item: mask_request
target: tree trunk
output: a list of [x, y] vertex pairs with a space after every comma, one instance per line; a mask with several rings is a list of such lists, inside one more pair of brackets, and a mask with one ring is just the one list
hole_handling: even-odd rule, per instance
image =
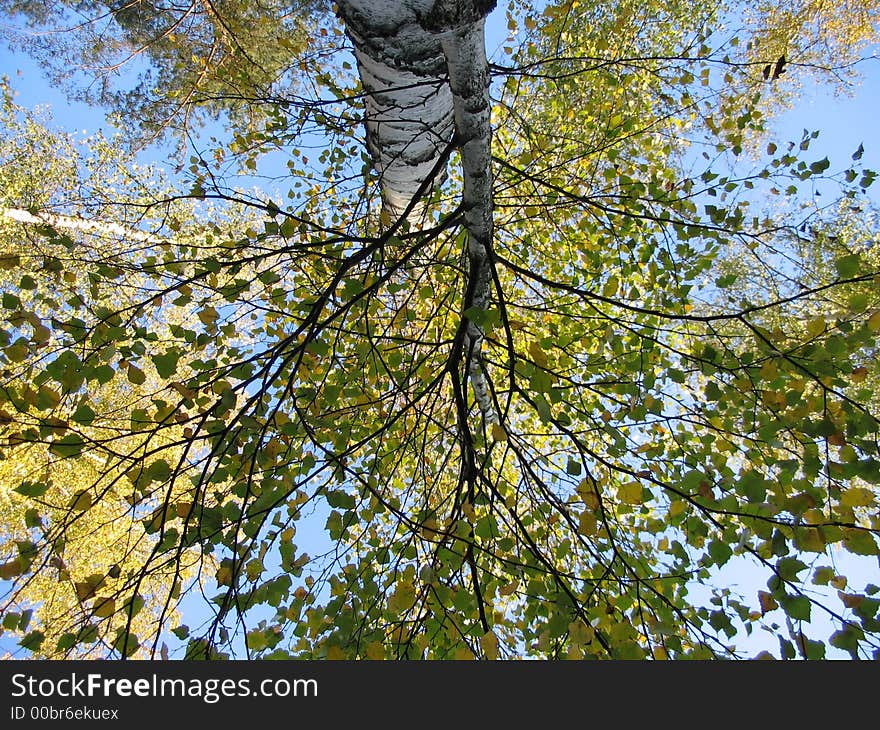
[[[488, 309], [490, 294], [492, 237], [493, 229], [489, 79], [484, 37], [484, 18], [493, 8], [496, 0], [342, 0], [338, 7], [354, 47], [365, 97], [368, 148], [381, 179], [383, 204], [394, 215], [412, 214], [430, 186], [442, 183], [444, 171], [437, 169], [447, 145], [453, 142], [460, 148], [464, 180], [463, 201], [468, 238], [469, 271], [463, 308]], [[482, 361], [483, 330], [476, 322], [468, 320], [465, 332], [465, 368], [486, 425], [498, 422]]]
[[46, 212], [33, 213], [26, 210], [15, 208], [0, 207], [0, 217], [21, 223], [37, 225], [47, 225], [59, 230], [78, 231], [144, 243], [161, 243], [169, 240], [135, 229], [126, 227], [114, 222], [77, 217]]

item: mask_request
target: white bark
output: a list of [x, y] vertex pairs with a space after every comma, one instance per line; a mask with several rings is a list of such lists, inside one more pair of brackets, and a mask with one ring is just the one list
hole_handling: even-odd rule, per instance
[[380, 179], [384, 205], [393, 216], [400, 216], [419, 193], [420, 188], [430, 175], [453, 133], [453, 106], [451, 92], [445, 78], [446, 68], [439, 38], [421, 25], [420, 19], [430, 11], [432, 0], [346, 0], [340, 4], [340, 11], [353, 44], [365, 97], [367, 145]]
[[[450, 84], [453, 95], [456, 132], [460, 144], [464, 183], [463, 200], [468, 238], [469, 274], [469, 289], [472, 293], [471, 301], [464, 304], [484, 310], [489, 308], [491, 288], [491, 256], [493, 229], [493, 210], [491, 156], [491, 107], [489, 95], [489, 80], [484, 37], [484, 18], [480, 19], [443, 37], [443, 47], [448, 65]], [[466, 324], [465, 349], [470, 380], [486, 426], [498, 422], [486, 379], [482, 359], [483, 329], [469, 319]]]
[[78, 231], [111, 237], [120, 238], [141, 243], [159, 243], [167, 241], [143, 231], [126, 227], [114, 222], [99, 220], [92, 220], [47, 212], [33, 213], [24, 209], [0, 207], [0, 217], [21, 223], [37, 225], [47, 225], [60, 230]]
[[[420, 192], [429, 183], [440, 184], [442, 173], [433, 181], [429, 180], [453, 134], [460, 149], [464, 178], [463, 201], [468, 239], [469, 272], [464, 306], [487, 310], [490, 302], [493, 219], [489, 79], [484, 37], [484, 19], [495, 3], [489, 0], [341, 0], [340, 12], [354, 46], [365, 97], [368, 148], [379, 172], [384, 205], [392, 213], [401, 216], [409, 205], [411, 221]], [[467, 373], [486, 426], [498, 422], [482, 361], [483, 329], [470, 319], [465, 324], [464, 353]]]
[[[368, 147], [380, 177], [384, 203], [389, 213], [396, 218], [402, 215], [411, 201], [418, 197], [422, 183], [430, 177], [444, 148], [451, 140], [453, 129], [452, 101], [448, 85], [433, 77], [420, 76], [408, 71], [393, 68], [357, 52], [357, 57], [364, 88], [372, 92], [365, 101]], [[415, 221], [418, 217], [418, 207], [414, 205], [414, 213], [410, 217]], [[442, 177], [437, 177], [436, 184], [442, 183]]]

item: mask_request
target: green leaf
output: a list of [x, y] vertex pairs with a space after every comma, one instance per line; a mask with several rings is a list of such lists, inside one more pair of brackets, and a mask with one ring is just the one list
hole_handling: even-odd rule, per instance
[[281, 224], [279, 226], [279, 232], [285, 239], [293, 237], [296, 233], [298, 229], [298, 223], [291, 217], [285, 217]]
[[151, 462], [145, 473], [146, 478], [152, 482], [165, 482], [171, 477], [172, 471], [170, 465], [165, 459], [158, 459], [152, 462]]
[[266, 632], [262, 629], [254, 629], [247, 632], [246, 640], [248, 648], [252, 651], [262, 651], [268, 647], [268, 642], [266, 636]]
[[827, 157], [826, 157], [821, 160], [814, 162], [810, 164], [810, 170], [812, 174], [820, 174], [826, 170], [830, 167], [830, 163]]
[[811, 604], [809, 599], [805, 596], [786, 596], [779, 599], [779, 603], [790, 618], [795, 620], [810, 621], [811, 611]]
[[36, 498], [42, 496], [49, 488], [49, 484], [38, 482], [22, 481], [18, 486], [14, 488], [14, 491], [27, 497]]
[[215, 308], [211, 306], [206, 306], [196, 314], [198, 318], [204, 325], [212, 325], [218, 320], [219, 314]]
[[31, 651], [36, 651], [40, 649], [45, 638], [45, 635], [42, 631], [36, 630], [29, 633], [20, 640], [19, 645]]
[[86, 445], [81, 435], [71, 433], [62, 438], [51, 443], [49, 447], [50, 452], [64, 458], [68, 458], [78, 456]]
[[94, 421], [96, 414], [94, 410], [87, 404], [83, 404], [77, 408], [71, 417], [73, 421], [83, 425], [89, 425]]
[[496, 537], [500, 534], [495, 519], [492, 515], [487, 515], [480, 518], [475, 525], [474, 530], [474, 534], [478, 537], [484, 540], [492, 539]]
[[162, 355], [152, 355], [151, 359], [156, 369], [159, 376], [163, 379], [168, 379], [176, 372], [178, 363], [181, 357], [181, 353], [175, 350], [171, 350]]
[[109, 382], [113, 379], [115, 372], [113, 368], [107, 365], [102, 365], [89, 370], [88, 379], [97, 381], [100, 384], [105, 384]]
[[115, 650], [125, 657], [130, 657], [139, 649], [139, 640], [137, 635], [129, 633], [125, 628], [120, 628], [117, 632], [116, 637], [112, 645]]
[[860, 272], [861, 262], [859, 254], [850, 254], [838, 258], [835, 262], [835, 267], [840, 278], [845, 279], [854, 277]]
[[846, 549], [853, 553], [858, 555], [871, 556], [880, 554], [877, 544], [872, 534], [868, 531], [855, 528], [843, 528], [843, 542]]
[[134, 365], [129, 364], [127, 371], [127, 379], [133, 384], [140, 385], [146, 382], [146, 374], [140, 369]]
[[139, 595], [135, 595], [125, 601], [122, 608], [122, 612], [126, 617], [135, 616], [142, 610], [145, 605], [145, 600]]
[[803, 637], [803, 644], [807, 660], [821, 660], [826, 658], [826, 648], [824, 642], [812, 640]]
[[762, 502], [766, 497], [766, 481], [760, 474], [750, 469], [742, 475], [737, 485], [736, 489], [737, 493], [741, 494], [747, 498], [749, 502], [754, 503]]
[[30, 351], [27, 341], [23, 338], [19, 338], [11, 345], [5, 348], [4, 351], [5, 356], [13, 363], [22, 362], [27, 358]]
[[806, 564], [794, 557], [784, 557], [779, 560], [776, 565], [778, 573], [781, 579], [787, 581], [795, 581], [800, 572], [808, 568]]
[[56, 651], [64, 652], [75, 646], [78, 642], [78, 638], [76, 634], [70, 633], [64, 633], [58, 640], [56, 644]]
[[4, 309], [16, 310], [21, 308], [21, 302], [18, 296], [15, 295], [10, 292], [3, 292], [2, 297], [2, 305]]
[[720, 540], [714, 540], [709, 543], [708, 551], [714, 562], [720, 567], [727, 563], [733, 554], [732, 548], [726, 541]]
[[848, 652], [853, 658], [857, 658], [859, 643], [864, 639], [864, 635], [862, 631], [856, 627], [849, 625], [844, 629], [836, 632], [831, 635], [829, 642], [834, 647]]

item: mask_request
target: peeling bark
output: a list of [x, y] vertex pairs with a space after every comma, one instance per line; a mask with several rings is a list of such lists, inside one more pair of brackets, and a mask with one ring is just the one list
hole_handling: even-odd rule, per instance
[[[391, 214], [402, 215], [409, 206], [411, 211], [426, 183], [441, 184], [442, 173], [434, 181], [428, 180], [448, 144], [454, 139], [460, 148], [464, 180], [463, 203], [468, 239], [469, 268], [463, 308], [489, 309], [493, 220], [489, 79], [484, 37], [484, 17], [496, 6], [493, 0], [343, 0], [339, 9], [354, 48], [366, 97], [367, 146], [381, 177], [382, 201]], [[464, 338], [465, 369], [486, 426], [498, 422], [482, 361], [483, 329], [475, 322], [466, 320]]]
[[446, 80], [446, 63], [438, 36], [424, 28], [419, 20], [429, 12], [432, 0], [347, 0], [340, 4], [340, 13], [354, 47], [365, 98], [367, 145], [380, 179], [384, 206], [394, 217], [400, 216], [419, 192], [454, 134], [452, 92]]

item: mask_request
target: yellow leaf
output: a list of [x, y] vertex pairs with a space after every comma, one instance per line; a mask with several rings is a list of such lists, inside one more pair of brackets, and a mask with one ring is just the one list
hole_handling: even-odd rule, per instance
[[840, 504], [847, 507], [854, 507], [869, 506], [873, 504], [875, 499], [874, 493], [869, 489], [861, 487], [851, 487], [842, 493], [840, 499]]
[[374, 641], [369, 644], [366, 649], [366, 658], [370, 660], [385, 660], [385, 652], [383, 644], [377, 641]]
[[499, 653], [498, 644], [498, 640], [495, 634], [491, 630], [481, 637], [480, 642], [481, 647], [487, 659], [492, 660], [498, 659]]
[[197, 316], [202, 323], [206, 325], [210, 325], [216, 322], [219, 316], [219, 315], [215, 308], [211, 306], [206, 306], [205, 308], [198, 312]]
[[97, 598], [94, 604], [94, 615], [101, 618], [107, 618], [111, 616], [115, 613], [115, 600], [112, 598]]
[[461, 646], [456, 650], [454, 655], [454, 659], [459, 660], [472, 660], [475, 658], [473, 653], [471, 651], [467, 646]]
[[863, 366], [860, 366], [853, 369], [851, 374], [851, 378], [854, 383], [860, 383], [865, 380], [869, 372], [867, 368]]
[[390, 610], [401, 613], [405, 612], [412, 608], [416, 601], [416, 590], [412, 583], [406, 582], [401, 582], [397, 587], [394, 594], [390, 598], [388, 603]]
[[579, 517], [578, 531], [581, 535], [588, 536], [592, 536], [597, 534], [598, 530], [598, 522], [594, 513], [590, 511], [583, 511]]
[[506, 441], [508, 437], [505, 429], [501, 425], [497, 423], [493, 423], [491, 429], [493, 441]]
[[829, 583], [835, 588], [839, 590], [842, 590], [846, 588], [848, 581], [845, 576], [838, 575], [830, 579]]
[[583, 646], [592, 642], [595, 636], [595, 632], [593, 628], [584, 623], [582, 620], [579, 619], [570, 623], [568, 627], [570, 640], [576, 645]]
[[758, 597], [762, 615], [779, 607], [777, 602], [770, 593], [763, 591], [758, 591]]
[[84, 511], [89, 509], [92, 505], [92, 500], [90, 495], [87, 490], [81, 490], [76, 493], [70, 501], [68, 506], [71, 510], [78, 511]]
[[22, 574], [22, 566], [20, 561], [16, 558], [1, 564], [0, 565], [0, 579], [9, 580]]
[[623, 503], [633, 505], [642, 504], [642, 487], [640, 483], [636, 482], [631, 482], [618, 487], [617, 491], [619, 500]]
[[599, 497], [593, 485], [593, 483], [589, 478], [585, 478], [579, 485], [576, 490], [581, 499], [588, 509], [594, 511], [598, 509], [600, 505]]
[[872, 332], [876, 332], [880, 331], [880, 309], [871, 315], [868, 319], [867, 324], [869, 328]]
[[807, 332], [812, 337], [817, 337], [825, 331], [826, 324], [824, 318], [818, 317], [807, 323]]
[[529, 352], [536, 364], [542, 367], [546, 366], [548, 361], [543, 347], [536, 341], [532, 341], [529, 346]]
[[334, 646], [330, 646], [327, 651], [326, 658], [329, 660], [343, 660], [346, 658], [344, 652], [340, 647]]
[[826, 544], [824, 539], [818, 528], [804, 527], [798, 529], [795, 536], [795, 541], [798, 549], [806, 552], [821, 553], [825, 552]]

